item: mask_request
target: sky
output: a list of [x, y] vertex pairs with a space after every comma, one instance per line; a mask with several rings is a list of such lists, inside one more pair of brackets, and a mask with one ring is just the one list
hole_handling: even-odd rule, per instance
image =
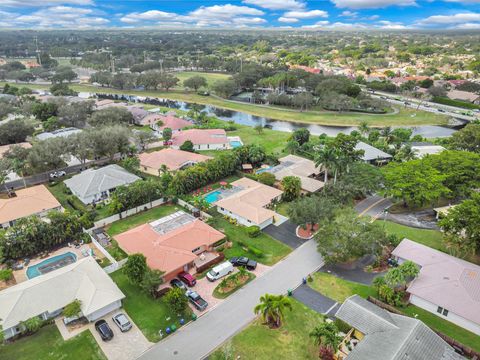
[[353, 30], [382, 29], [393, 30], [416, 29], [480, 29], [480, 0], [228, 0], [199, 0], [195, 1], [175, 0], [145, 1], [135, 0], [0, 0], [0, 29], [17, 29], [21, 28], [46, 29], [145, 28], [195, 28], [199, 29], [218, 28], [289, 28], [323, 30]]

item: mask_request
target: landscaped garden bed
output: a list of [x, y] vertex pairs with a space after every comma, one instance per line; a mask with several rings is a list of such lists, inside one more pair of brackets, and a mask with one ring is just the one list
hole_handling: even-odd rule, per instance
[[256, 277], [253, 273], [243, 270], [235, 273], [223, 279], [215, 289], [213, 293], [214, 298], [223, 299], [227, 297], [235, 292], [243, 286], [252, 281]]

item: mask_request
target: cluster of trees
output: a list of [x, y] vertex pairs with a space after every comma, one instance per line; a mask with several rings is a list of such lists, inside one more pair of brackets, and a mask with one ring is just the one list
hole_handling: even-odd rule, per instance
[[155, 297], [156, 291], [159, 285], [163, 283], [162, 277], [163, 273], [159, 270], [154, 270], [150, 269], [147, 265], [145, 256], [139, 253], [130, 255], [122, 269], [123, 272], [126, 276], [131, 284], [139, 286], [142, 291], [148, 294], [153, 297]]
[[417, 265], [411, 261], [404, 261], [401, 265], [392, 268], [383, 276], [376, 277], [373, 282], [373, 285], [376, 289], [379, 298], [387, 303], [387, 304], [395, 306], [401, 306], [404, 304], [405, 292], [407, 283], [415, 278], [419, 274], [419, 269]]
[[92, 74], [90, 80], [93, 83], [97, 83], [103, 86], [107, 86], [123, 90], [133, 89], [137, 87], [142, 87], [146, 89], [156, 90], [161, 89], [168, 91], [179, 83], [179, 79], [175, 76], [171, 74], [154, 70], [150, 70], [139, 75], [135, 73], [121, 73], [121, 72], [114, 74], [105, 71]]
[[15, 120], [9, 121], [0, 125], [0, 145], [16, 144], [17, 143], [24, 142], [28, 136], [30, 136], [34, 133], [35, 129], [31, 122], [23, 119], [17, 119]]
[[144, 181], [138, 181], [127, 186], [122, 186], [117, 188], [111, 197], [110, 206], [113, 214], [118, 213], [153, 201], [161, 198], [165, 191], [166, 190], [163, 183], [156, 179], [148, 179]]
[[40, 252], [52, 249], [53, 247], [84, 239], [88, 240], [83, 232], [83, 225], [81, 220], [78, 216], [67, 211], [63, 212], [53, 211], [47, 215], [49, 222], [43, 221], [39, 217], [35, 216], [20, 219], [12, 226], [0, 232], [0, 259], [10, 260], [34, 256]]
[[25, 65], [18, 61], [12, 61], [0, 66], [0, 79], [7, 80], [11, 80], [25, 82], [29, 82], [38, 79], [42, 79], [46, 81], [50, 81], [53, 83], [59, 83], [70, 82], [78, 78], [77, 73], [73, 71], [70, 66], [64, 65], [59, 66], [57, 61], [53, 59], [46, 53], [41, 53], [39, 57], [41, 58], [41, 66], [27, 69]]

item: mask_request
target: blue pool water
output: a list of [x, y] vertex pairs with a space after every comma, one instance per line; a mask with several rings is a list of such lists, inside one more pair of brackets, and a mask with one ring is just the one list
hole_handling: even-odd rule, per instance
[[231, 143], [229, 144], [233, 147], [231, 148], [237, 148], [242, 146], [243, 144], [239, 141], [233, 140], [229, 142]]
[[256, 174], [258, 174], [262, 173], [271, 169], [273, 167], [267, 167], [269, 168], [264, 168], [257, 170], [256, 169]]
[[61, 254], [47, 259], [37, 264], [28, 267], [26, 273], [28, 279], [31, 279], [41, 275], [52, 271], [73, 263], [77, 261], [77, 256], [71, 252], [66, 252], [68, 253]]
[[205, 197], [206, 201], [211, 204], [212, 203], [217, 201], [218, 199], [219, 201], [219, 196], [221, 193], [221, 191], [213, 191], [215, 192], [208, 193]]

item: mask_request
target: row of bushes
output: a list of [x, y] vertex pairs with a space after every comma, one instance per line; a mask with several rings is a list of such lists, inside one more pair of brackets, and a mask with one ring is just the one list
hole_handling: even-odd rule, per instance
[[433, 97], [432, 101], [436, 103], [447, 105], [464, 108], [467, 109], [480, 109], [480, 105], [478, 105], [458, 100], [451, 99], [444, 97]]
[[243, 241], [239, 240], [238, 243], [239, 245], [243, 247], [250, 253], [258, 258], [262, 258], [266, 255], [261, 250]]

